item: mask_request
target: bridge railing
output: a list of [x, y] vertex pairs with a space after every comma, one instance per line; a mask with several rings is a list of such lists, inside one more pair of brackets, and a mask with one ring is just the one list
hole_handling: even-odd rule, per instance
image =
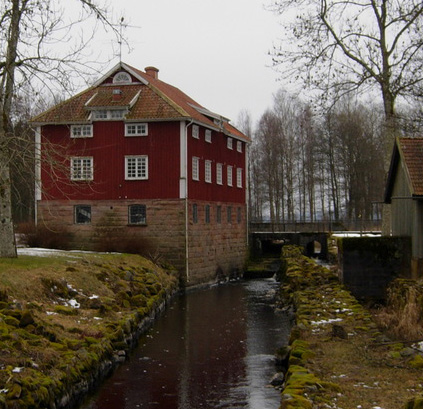
[[381, 231], [381, 220], [367, 220], [357, 219], [355, 220], [340, 220], [336, 221], [330, 220], [308, 221], [295, 220], [295, 221], [274, 222], [258, 220], [251, 220], [249, 224], [250, 232], [325, 232], [348, 231], [373, 232], [377, 232]]

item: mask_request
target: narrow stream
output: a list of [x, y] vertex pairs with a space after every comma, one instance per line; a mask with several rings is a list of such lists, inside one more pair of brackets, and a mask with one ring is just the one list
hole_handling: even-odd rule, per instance
[[280, 404], [280, 393], [267, 385], [275, 372], [274, 353], [277, 348], [287, 343], [289, 332], [288, 320], [283, 313], [275, 313], [271, 306], [272, 296], [278, 285], [273, 279], [249, 280], [189, 293], [176, 299], [148, 333], [141, 337], [139, 345], [126, 363], [119, 367], [112, 377], [107, 380], [95, 396], [90, 397], [79, 409], [125, 409], [148, 408], [173, 409], [222, 408], [277, 409]]

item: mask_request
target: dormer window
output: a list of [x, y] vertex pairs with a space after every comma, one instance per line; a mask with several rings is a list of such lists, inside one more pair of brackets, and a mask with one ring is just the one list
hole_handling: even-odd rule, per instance
[[111, 110], [93, 110], [92, 112], [92, 116], [94, 120], [104, 119], [105, 120], [112, 120], [123, 119], [128, 111], [125, 109], [113, 109]]
[[131, 83], [132, 81], [131, 75], [126, 72], [122, 71], [117, 73], [116, 73], [113, 78], [113, 84], [124, 84]]
[[98, 111], [94, 111], [94, 118], [97, 119], [107, 119], [107, 110], [96, 110]]

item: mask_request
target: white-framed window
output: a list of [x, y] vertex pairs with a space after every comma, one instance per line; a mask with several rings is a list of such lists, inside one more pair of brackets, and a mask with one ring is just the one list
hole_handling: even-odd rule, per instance
[[223, 164], [221, 163], [217, 163], [216, 166], [216, 182], [218, 185], [222, 185], [223, 183]]
[[228, 186], [232, 186], [232, 175], [233, 167], [229, 165], [227, 167], [227, 184]]
[[90, 224], [91, 222], [91, 206], [89, 205], [75, 205], [74, 208], [74, 223], [77, 224]]
[[232, 150], [233, 148], [233, 139], [230, 137], [228, 137], [227, 140], [227, 148]]
[[130, 136], [147, 136], [148, 134], [148, 124], [146, 123], [126, 123], [125, 126], [125, 136], [129, 137]]
[[148, 179], [148, 156], [144, 155], [138, 155], [136, 156], [125, 156], [125, 180], [144, 180]]
[[97, 111], [93, 111], [93, 115], [94, 119], [107, 119], [108, 117], [108, 111], [106, 110], [95, 110]]
[[210, 183], [212, 182], [212, 161], [208, 160], [206, 160], [205, 163], [205, 182]]
[[70, 168], [71, 174], [71, 181], [89, 181], [93, 180], [93, 157], [72, 157], [70, 162], [71, 170]]
[[124, 118], [125, 114], [126, 114], [126, 110], [111, 110], [110, 113], [110, 118], [113, 119], [120, 119]]
[[101, 119], [108, 120], [112, 120], [123, 119], [128, 111], [125, 109], [115, 109], [113, 110], [95, 110], [92, 112], [92, 116], [93, 120], [97, 120]]
[[206, 129], [205, 134], [205, 141], [209, 143], [213, 142], [212, 141], [212, 131], [208, 129]]
[[133, 205], [129, 205], [128, 208], [128, 224], [133, 225], [142, 225], [146, 224], [146, 205], [140, 204], [135, 204]]
[[91, 124], [85, 124], [83, 125], [71, 125], [71, 138], [88, 138], [93, 137], [93, 125]]
[[192, 179], [198, 181], [199, 181], [199, 158], [197, 157], [192, 157]]
[[192, 137], [198, 139], [199, 139], [199, 126], [197, 125], [193, 125], [192, 128]]
[[237, 141], [237, 150], [238, 152], [242, 152], [242, 143], [241, 141]]
[[132, 81], [132, 79], [129, 73], [123, 71], [119, 71], [121, 72], [116, 73], [113, 78], [113, 82], [114, 84], [118, 84], [131, 83]]
[[243, 176], [243, 172], [242, 168], [237, 168], [237, 186], [238, 188], [242, 188], [243, 186], [242, 180]]

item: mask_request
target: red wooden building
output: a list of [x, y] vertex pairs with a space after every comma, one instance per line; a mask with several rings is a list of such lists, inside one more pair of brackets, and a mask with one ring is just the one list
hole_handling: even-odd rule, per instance
[[88, 89], [34, 118], [39, 155], [38, 162], [37, 222], [53, 229], [66, 228], [76, 248], [90, 249], [141, 248], [161, 255], [181, 271], [181, 278], [189, 285], [212, 281], [222, 275], [229, 275], [243, 268], [247, 249], [247, 215], [246, 202], [248, 138], [229, 123], [228, 119], [207, 110], [178, 89], [160, 80], [157, 68], [147, 67], [144, 72], [121, 62]]

